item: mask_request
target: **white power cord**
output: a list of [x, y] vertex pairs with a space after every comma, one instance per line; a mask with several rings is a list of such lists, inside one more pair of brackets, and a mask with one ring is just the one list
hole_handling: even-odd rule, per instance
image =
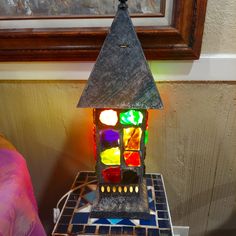
[[57, 203], [56, 208], [53, 209], [53, 219], [54, 223], [56, 223], [60, 215], [60, 210], [59, 206], [61, 202], [62, 202], [64, 198], [68, 196], [75, 191], [83, 187], [93, 183], [97, 182], [97, 180], [93, 180], [91, 181], [86, 183], [78, 186], [72, 189], [62, 196]]

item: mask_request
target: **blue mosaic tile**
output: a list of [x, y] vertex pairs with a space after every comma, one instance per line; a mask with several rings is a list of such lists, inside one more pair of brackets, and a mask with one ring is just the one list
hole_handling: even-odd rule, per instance
[[119, 223], [119, 222], [123, 220], [121, 219], [106, 219], [111, 223], [109, 224], [115, 225]]
[[118, 223], [118, 224], [123, 225], [128, 225], [135, 226], [135, 224], [128, 219], [123, 219], [123, 220]]
[[148, 193], [148, 197], [152, 199], [152, 190], [150, 189], [146, 192]]
[[112, 224], [108, 221], [109, 220], [105, 218], [101, 218], [97, 220], [93, 223], [96, 224]]
[[136, 227], [135, 230], [135, 234], [138, 236], [142, 236], [146, 235], [146, 228], [138, 227]]
[[133, 227], [121, 227], [123, 228], [122, 233], [126, 235], [133, 235], [134, 229]]
[[85, 205], [89, 203], [86, 199], [82, 198], [81, 197], [79, 204], [78, 208], [79, 206], [79, 208], [84, 206]]
[[155, 202], [153, 201], [151, 202], [149, 202], [149, 207], [152, 211], [156, 211], [155, 206]]
[[63, 216], [65, 215], [61, 216], [60, 221], [59, 219], [59, 224], [69, 224], [70, 220], [71, 220], [71, 216]]
[[122, 232], [122, 227], [111, 227], [110, 234], [113, 235], [120, 235]]
[[164, 191], [164, 190], [163, 186], [158, 185], [154, 185], [155, 192], [156, 191]]
[[83, 196], [83, 198], [87, 200], [88, 202], [92, 203], [96, 197], [96, 191], [92, 191]]
[[155, 198], [157, 203], [166, 203], [166, 201], [165, 197], [161, 196], [156, 196], [156, 198]]
[[76, 206], [77, 202], [78, 201], [67, 201], [66, 207], [74, 208]]
[[108, 226], [100, 226], [98, 232], [100, 234], [109, 234], [110, 227]]
[[167, 205], [165, 204], [156, 204], [156, 207], [157, 211], [160, 210], [167, 210]]
[[62, 215], [66, 215], [71, 217], [71, 216], [73, 213], [74, 209], [72, 208], [64, 208]]
[[60, 223], [57, 227], [56, 232], [63, 233], [67, 233], [68, 225], [62, 225], [64, 224], [60, 225]]
[[168, 213], [167, 211], [158, 211], [158, 218], [162, 218], [167, 219], [169, 218]]
[[140, 223], [143, 227], [144, 225], [151, 226], [156, 226], [157, 225], [156, 220], [156, 216], [154, 215], [150, 215], [150, 216], [148, 220], [146, 220], [141, 219], [140, 221]]
[[165, 199], [165, 195], [164, 191], [155, 191], [155, 194], [156, 198], [160, 196], [160, 197], [164, 197]]
[[[62, 222], [68, 222], [66, 223], [59, 224], [61, 228], [55, 230], [54, 232], [58, 233], [67, 233], [68, 236], [76, 234], [84, 234], [93, 235], [97, 233], [104, 235], [119, 235], [121, 234], [143, 236], [172, 236], [171, 230], [171, 225], [169, 219], [169, 214], [167, 209], [166, 198], [163, 185], [162, 184], [162, 179], [160, 175], [148, 174], [147, 182], [148, 186], [149, 207], [152, 213], [149, 220], [133, 219], [107, 219], [103, 218], [97, 219], [89, 219], [91, 206], [93, 200], [96, 195], [94, 189], [95, 185], [92, 187], [82, 187], [78, 192], [74, 191], [69, 197], [69, 201], [66, 202], [70, 207], [65, 207], [61, 218]], [[95, 172], [80, 172], [84, 174], [78, 176], [78, 178], [75, 182], [74, 188], [81, 184], [96, 179]], [[80, 203], [76, 203], [79, 199]], [[66, 231], [70, 228], [70, 232]], [[81, 199], [81, 192], [83, 196]], [[78, 207], [76, 209], [75, 203]]]
[[162, 228], [170, 228], [170, 224], [169, 220], [158, 220], [159, 227]]
[[89, 213], [75, 213], [73, 217], [72, 224], [87, 224], [89, 216]]
[[87, 234], [94, 234], [96, 231], [96, 226], [86, 226], [84, 232]]
[[82, 225], [73, 225], [72, 230], [71, 232], [74, 233], [79, 233], [83, 232], [84, 226]]
[[172, 234], [171, 230], [160, 230], [160, 236], [172, 236]]
[[147, 178], [146, 181], [147, 186], [152, 186], [152, 179]]
[[148, 236], [159, 236], [160, 234], [159, 235], [159, 231], [160, 230], [151, 228], [149, 229], [148, 230]]

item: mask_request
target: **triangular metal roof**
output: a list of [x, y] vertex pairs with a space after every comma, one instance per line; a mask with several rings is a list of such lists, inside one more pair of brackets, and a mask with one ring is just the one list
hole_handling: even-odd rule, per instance
[[106, 108], [116, 108], [125, 109], [129, 108], [144, 109], [160, 109], [163, 107], [162, 102], [151, 72], [148, 65], [133, 25], [128, 13], [126, 5], [121, 3], [119, 6], [118, 10], [109, 32], [105, 40], [96, 62], [85, 87], [77, 107]]

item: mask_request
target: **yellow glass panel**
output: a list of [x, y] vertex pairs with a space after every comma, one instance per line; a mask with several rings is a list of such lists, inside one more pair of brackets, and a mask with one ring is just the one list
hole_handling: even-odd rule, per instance
[[123, 141], [125, 150], [140, 150], [140, 143], [142, 134], [142, 130], [141, 128], [137, 128], [131, 127], [129, 128], [125, 128], [123, 131]]
[[120, 148], [118, 147], [114, 148], [111, 148], [104, 151], [100, 153], [101, 161], [103, 164], [108, 165], [120, 165]]

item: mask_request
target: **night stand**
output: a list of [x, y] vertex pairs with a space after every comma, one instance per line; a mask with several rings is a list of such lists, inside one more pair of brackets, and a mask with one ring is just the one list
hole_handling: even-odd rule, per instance
[[72, 186], [73, 189], [80, 185], [93, 181], [94, 182], [74, 191], [68, 195], [63, 207], [59, 218], [55, 226], [52, 234], [53, 236], [70, 235], [119, 235], [162, 236], [173, 236], [173, 230], [169, 208], [164, 184], [162, 175], [158, 174], [146, 174], [147, 187], [150, 213], [150, 217], [148, 220], [136, 219], [118, 219], [96, 218], [90, 218], [90, 214], [92, 203], [95, 198], [96, 193], [96, 177], [95, 172], [89, 172], [79, 172]]

